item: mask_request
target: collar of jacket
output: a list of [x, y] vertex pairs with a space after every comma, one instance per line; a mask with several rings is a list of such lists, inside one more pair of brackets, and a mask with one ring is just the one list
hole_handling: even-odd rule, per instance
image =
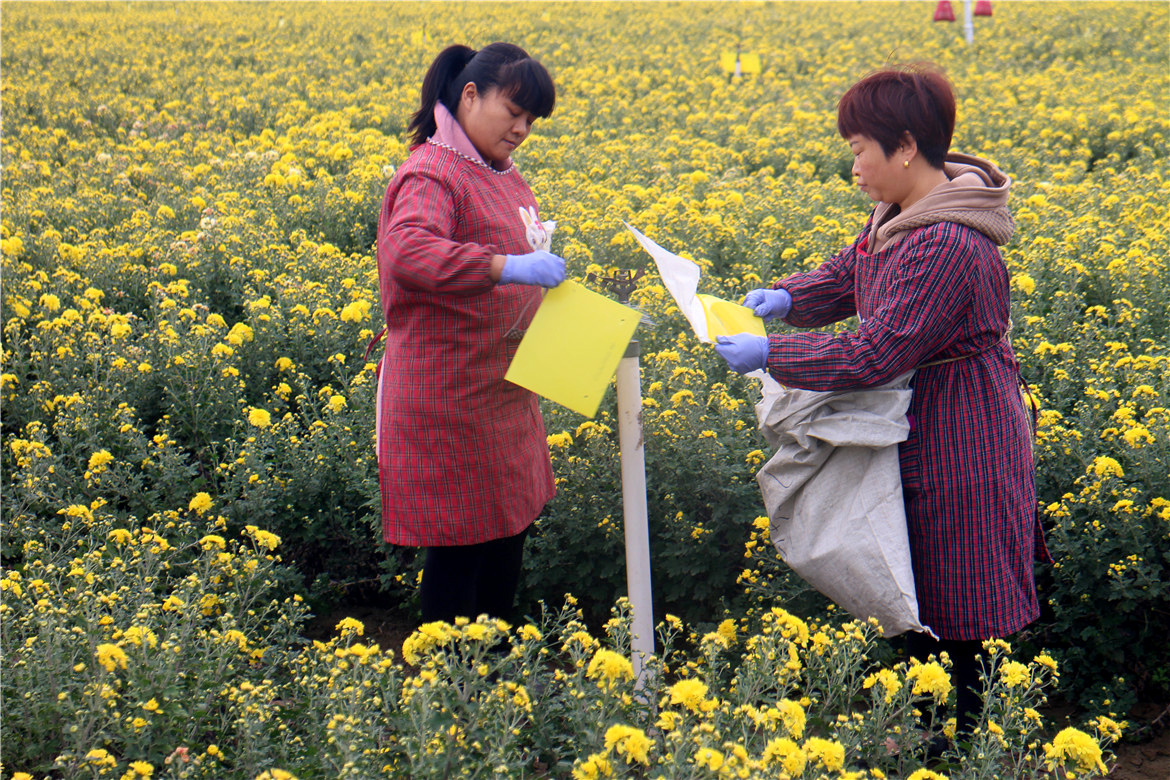
[[496, 169], [485, 161], [482, 156], [474, 146], [454, 115], [440, 102], [436, 102], [434, 110], [434, 117], [437, 129], [434, 135], [428, 139], [432, 143], [450, 149], [462, 157], [495, 173], [508, 173], [513, 167], [510, 157], [507, 165], [502, 169]]

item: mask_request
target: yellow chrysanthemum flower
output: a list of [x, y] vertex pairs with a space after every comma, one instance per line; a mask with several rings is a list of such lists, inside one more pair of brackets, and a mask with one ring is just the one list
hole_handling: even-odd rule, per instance
[[1089, 735], [1073, 727], [1068, 727], [1059, 732], [1051, 743], [1046, 743], [1043, 748], [1050, 767], [1064, 767], [1071, 762], [1080, 771], [1098, 771], [1102, 773], [1108, 771], [1102, 759], [1102, 750], [1098, 743]]
[[269, 412], [263, 409], [255, 407], [249, 410], [248, 416], [248, 420], [250, 424], [256, 427], [265, 428], [271, 425], [271, 416]]
[[925, 663], [914, 664], [906, 672], [906, 680], [913, 683], [912, 692], [916, 695], [929, 694], [938, 702], [944, 702], [952, 689], [952, 683], [949, 675], [941, 665], [934, 661]]
[[616, 652], [603, 648], [596, 651], [587, 668], [587, 678], [598, 680], [600, 685], [607, 689], [611, 689], [620, 682], [624, 680], [632, 680], [634, 676], [633, 666], [628, 658]]
[[803, 748], [809, 759], [819, 764], [827, 771], [836, 772], [843, 768], [845, 755], [844, 746], [839, 742], [811, 736], [804, 744]]
[[126, 669], [128, 664], [128, 657], [121, 647], [108, 643], [98, 644], [95, 654], [98, 663], [109, 672], [113, 672], [118, 668]]
[[649, 752], [654, 744], [641, 729], [626, 725], [615, 725], [607, 729], [605, 736], [606, 749], [614, 751], [621, 755], [627, 763], [638, 763], [649, 766]]
[[199, 492], [189, 501], [188, 509], [201, 516], [211, 509], [213, 503], [209, 494], [205, 492]]
[[765, 747], [761, 759], [765, 768], [771, 768], [777, 766], [790, 776], [798, 776], [804, 773], [807, 762], [807, 757], [803, 749], [793, 740], [786, 738], [770, 740]]
[[700, 680], [691, 678], [682, 680], [672, 685], [668, 690], [671, 705], [680, 705], [696, 713], [700, 712], [702, 705], [705, 700], [708, 690], [708, 686]]

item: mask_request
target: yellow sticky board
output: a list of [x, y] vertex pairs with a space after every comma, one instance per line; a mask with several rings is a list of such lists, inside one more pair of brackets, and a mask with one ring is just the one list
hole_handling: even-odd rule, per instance
[[695, 297], [700, 301], [706, 315], [709, 340], [714, 341], [718, 336], [746, 333], [762, 336], [767, 336], [763, 320], [755, 315], [752, 310], [742, 305], [704, 294], [699, 294]]
[[505, 375], [505, 379], [590, 418], [595, 415], [606, 390], [641, 318], [640, 313], [571, 281], [566, 281], [547, 292], [529, 326]]
[[[738, 55], [739, 67], [740, 74], [760, 74], [762, 69], [760, 55], [753, 53], [742, 53]], [[720, 56], [720, 65], [722, 70], [729, 74], [734, 74], [736, 70], [737, 54], [734, 52], [722, 52]]]

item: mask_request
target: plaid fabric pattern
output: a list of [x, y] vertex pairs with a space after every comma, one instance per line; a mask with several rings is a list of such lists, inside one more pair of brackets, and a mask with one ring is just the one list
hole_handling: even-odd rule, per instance
[[999, 343], [1009, 324], [1010, 295], [1008, 274], [995, 245], [982, 233], [955, 223], [941, 222], [918, 229], [874, 255], [866, 251], [869, 224], [854, 243], [811, 272], [794, 274], [777, 283], [793, 296], [787, 323], [812, 329], [856, 315], [861, 322], [856, 330], [842, 333], [812, 332], [771, 336], [767, 369], [780, 383], [822, 392], [880, 385], [925, 363], [980, 352], [964, 359], [919, 369], [912, 381], [911, 434], [900, 447], [900, 461], [920, 618], [945, 640], [975, 640], [1010, 635], [1040, 616], [1033, 574], [1033, 560], [1050, 561], [1038, 520], [1028, 417], [1018, 391], [1018, 369], [1009, 342]]
[[496, 286], [488, 276], [491, 255], [530, 252], [518, 208], [537, 205], [530, 189], [514, 165], [502, 174], [428, 142], [416, 148], [389, 184], [380, 215], [376, 251], [385, 324], [385, 351], [380, 364], [378, 453], [384, 540], [413, 547], [475, 544], [518, 534], [531, 524], [555, 491], [544, 424], [536, 395], [502, 379], [519, 343], [514, 334], [526, 328], [540, 303], [540, 289], [524, 285]]

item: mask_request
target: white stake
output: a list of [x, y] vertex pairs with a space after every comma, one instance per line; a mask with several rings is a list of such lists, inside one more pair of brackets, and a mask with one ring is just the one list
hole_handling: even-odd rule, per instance
[[968, 44], [972, 43], [974, 38], [973, 15], [972, 7], [974, 0], [964, 0], [964, 31], [965, 39]]
[[645, 659], [654, 653], [653, 618], [647, 506], [639, 356], [640, 348], [638, 340], [632, 340], [619, 364], [616, 374], [617, 406], [618, 410], [628, 593], [632, 611], [632, 661], [637, 687], [641, 688], [645, 681]]

